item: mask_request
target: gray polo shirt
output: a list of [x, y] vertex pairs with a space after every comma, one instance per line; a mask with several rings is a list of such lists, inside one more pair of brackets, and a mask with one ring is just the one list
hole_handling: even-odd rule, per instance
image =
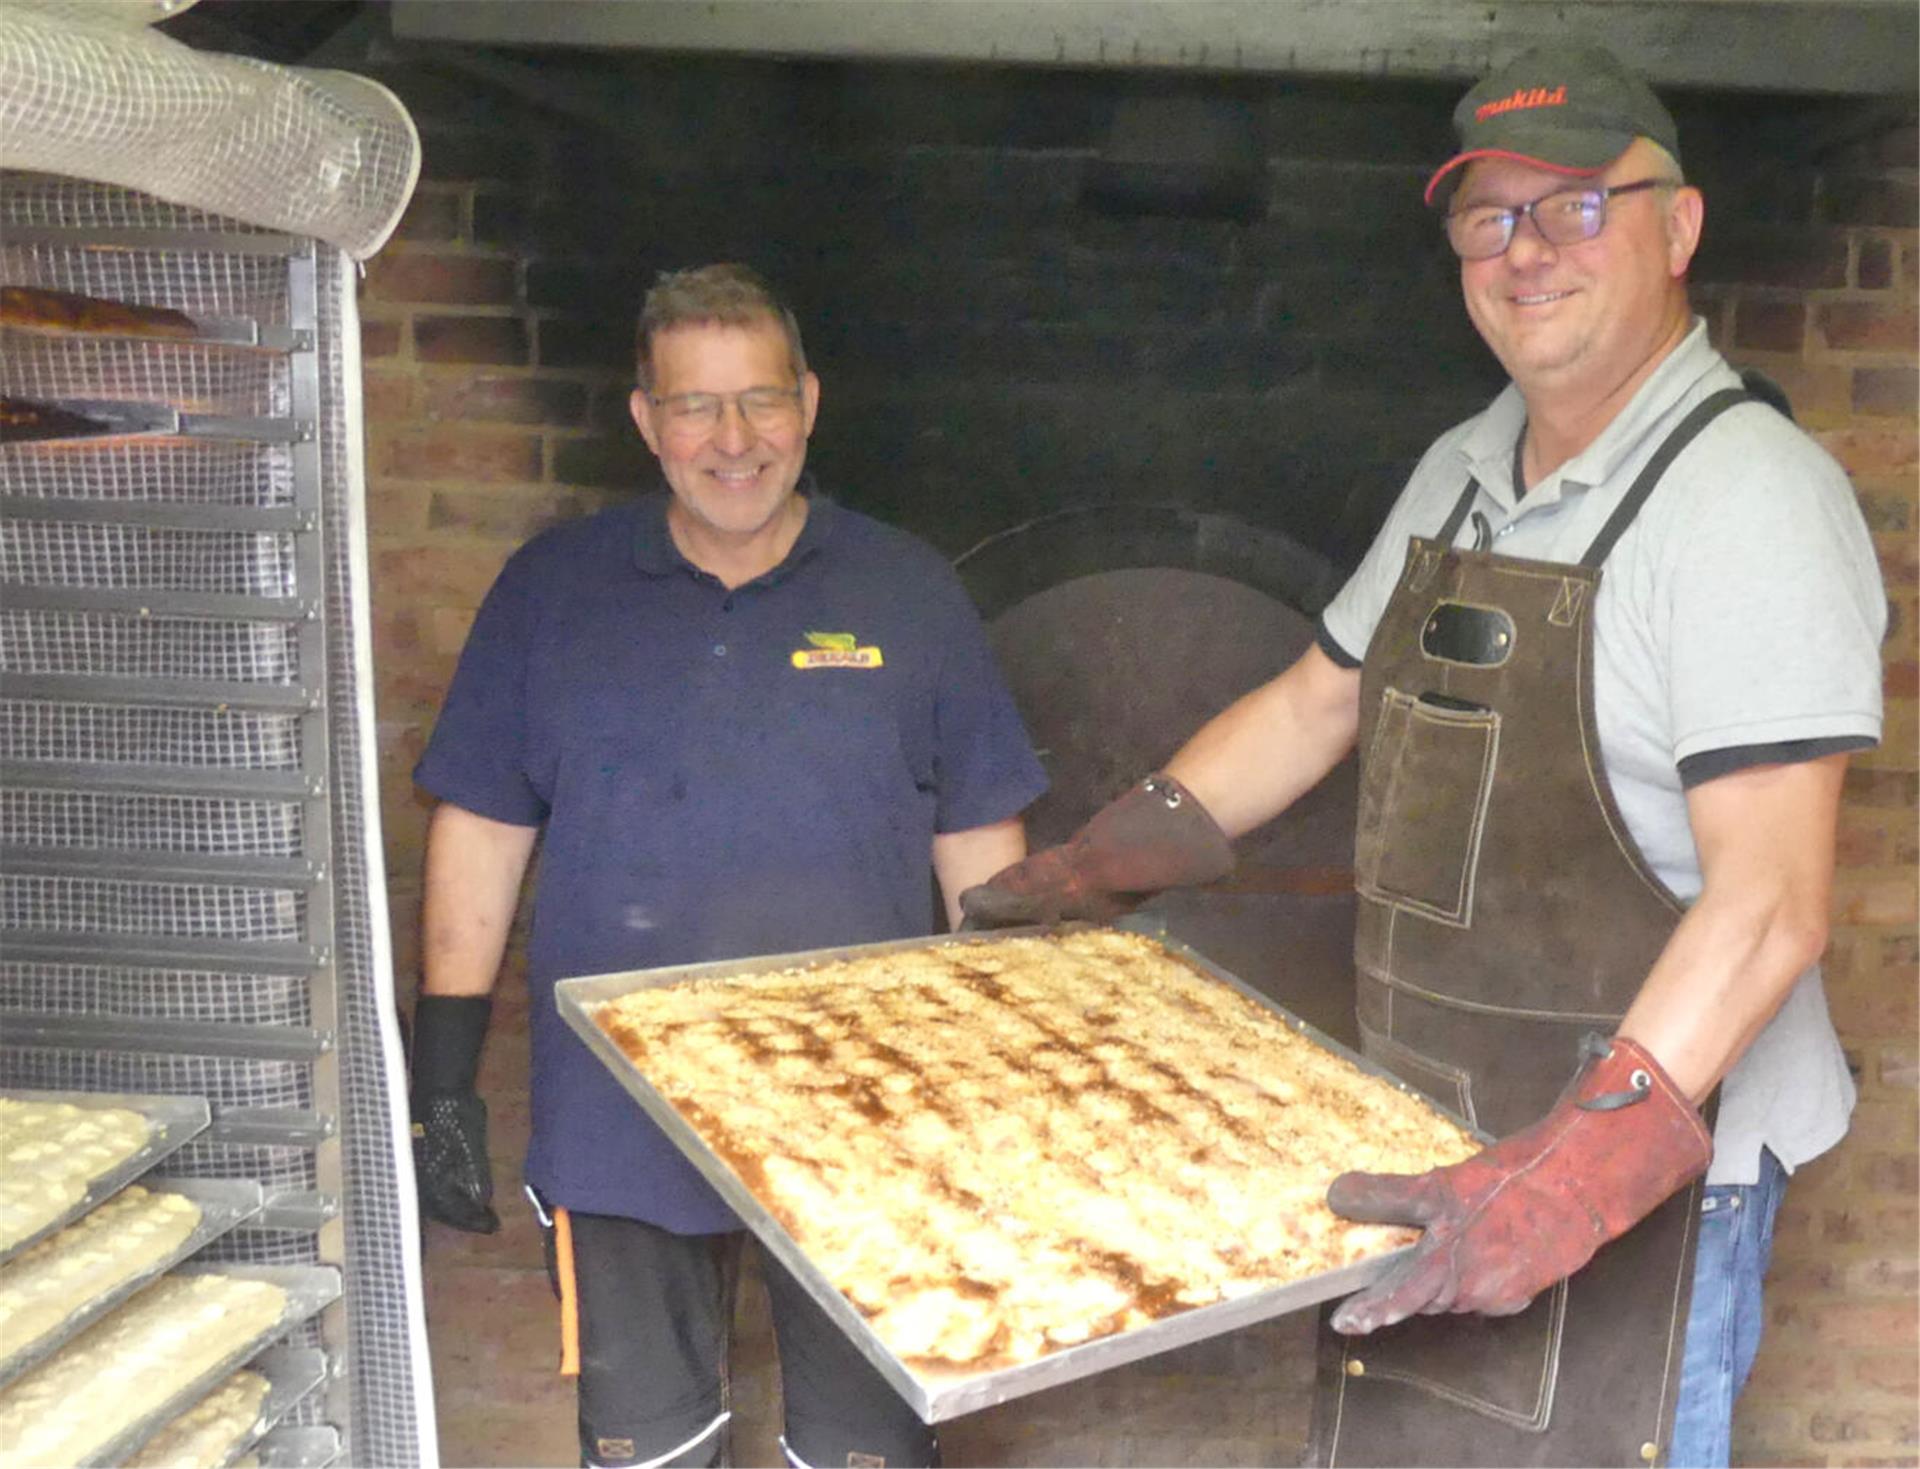
[[[1872, 544], [1844, 471], [1809, 437], [1767, 406], [1745, 403], [1723, 414], [1676, 461], [1606, 561], [1595, 605], [1595, 701], [1603, 764], [1626, 823], [1650, 865], [1684, 903], [1697, 898], [1703, 884], [1685, 801], [1685, 784], [1763, 757], [1754, 748], [1801, 742], [1800, 753], [1871, 746], [1879, 738], [1885, 600]], [[1322, 615], [1322, 636], [1357, 663], [1400, 576], [1410, 535], [1437, 535], [1470, 474], [1480, 483], [1475, 510], [1489, 525], [1496, 553], [1543, 560], [1577, 562], [1672, 427], [1701, 399], [1740, 382], [1696, 321], [1691, 332], [1594, 443], [1516, 502], [1512, 462], [1526, 407], [1512, 384], [1482, 413], [1442, 435], [1423, 458], [1360, 566]], [[1732, 1070], [1723, 1086], [1710, 1183], [1753, 1183], [1763, 1144], [1791, 1171], [1841, 1138], [1855, 1097], [1815, 967], [1802, 975], [1781, 1010]], [[1470, 515], [1457, 544], [1473, 545], [1475, 529]]]

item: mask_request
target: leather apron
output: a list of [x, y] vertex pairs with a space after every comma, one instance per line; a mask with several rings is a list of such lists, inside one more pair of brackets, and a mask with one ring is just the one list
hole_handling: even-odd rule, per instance
[[[1685, 443], [1745, 393], [1732, 389], [1705, 400], [1669, 435], [1579, 564], [1543, 562], [1451, 548], [1480, 488], [1472, 479], [1435, 539], [1416, 538], [1362, 665], [1359, 804], [1356, 842], [1358, 1023], [1365, 1054], [1490, 1134], [1503, 1137], [1547, 1113], [1579, 1069], [1583, 1033], [1613, 1033], [1678, 922], [1683, 906], [1648, 866], [1619, 814], [1601, 763], [1593, 705], [1593, 609], [1602, 561]], [[1637, 1465], [1660, 1462], [1670, 1435], [1686, 1322], [1701, 1184], [1696, 1181], [1517, 1316], [1423, 1315], [1364, 1337], [1341, 1338], [1323, 1323], [1312, 1458], [1323, 1465]]]

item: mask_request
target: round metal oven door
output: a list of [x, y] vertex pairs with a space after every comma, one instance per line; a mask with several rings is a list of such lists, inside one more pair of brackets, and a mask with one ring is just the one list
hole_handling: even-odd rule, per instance
[[[1059, 841], [1134, 780], [1161, 766], [1206, 719], [1289, 665], [1313, 641], [1313, 617], [1338, 584], [1338, 573], [1323, 559], [1274, 531], [1178, 508], [1104, 506], [1055, 514], [990, 539], [956, 562], [987, 619], [996, 654], [1053, 784], [1028, 813], [1030, 841], [1037, 846]], [[1355, 1044], [1352, 983], [1354, 767], [1351, 756], [1295, 807], [1237, 844], [1239, 869], [1221, 884], [1159, 896], [1142, 911], [1165, 917], [1170, 931], [1331, 1036]]]

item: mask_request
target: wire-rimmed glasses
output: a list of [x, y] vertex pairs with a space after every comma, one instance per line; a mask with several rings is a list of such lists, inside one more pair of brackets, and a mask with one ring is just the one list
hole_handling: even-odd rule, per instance
[[800, 417], [802, 393], [799, 388], [754, 387], [729, 394], [694, 392], [660, 397], [648, 393], [648, 401], [662, 412], [667, 427], [675, 433], [691, 436], [710, 434], [720, 426], [727, 404], [731, 402], [745, 421], [755, 429], [769, 431], [790, 427]]

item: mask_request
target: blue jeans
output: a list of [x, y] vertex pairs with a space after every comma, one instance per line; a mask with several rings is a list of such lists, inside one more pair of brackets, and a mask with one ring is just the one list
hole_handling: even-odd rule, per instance
[[1764, 1321], [1762, 1289], [1771, 1251], [1774, 1221], [1787, 1182], [1785, 1170], [1771, 1152], [1762, 1149], [1758, 1182], [1752, 1185], [1715, 1185], [1705, 1191], [1674, 1428], [1667, 1463], [1675, 1469], [1722, 1469], [1729, 1464], [1732, 1408], [1750, 1373], [1758, 1349]]

